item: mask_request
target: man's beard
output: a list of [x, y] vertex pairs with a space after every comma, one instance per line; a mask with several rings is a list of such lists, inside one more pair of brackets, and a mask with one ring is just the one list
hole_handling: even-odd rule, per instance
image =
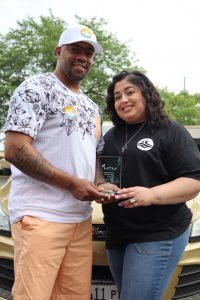
[[73, 70], [73, 67], [68, 73], [68, 75], [69, 79], [75, 82], [79, 82], [83, 80], [87, 75], [89, 71], [89, 69], [85, 70], [85, 72], [81, 73], [76, 72], [76, 70]]

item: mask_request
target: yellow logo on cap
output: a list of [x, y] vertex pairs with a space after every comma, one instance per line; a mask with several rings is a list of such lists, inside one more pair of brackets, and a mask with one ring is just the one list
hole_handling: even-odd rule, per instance
[[89, 28], [85, 27], [81, 29], [81, 35], [87, 38], [91, 38], [93, 34], [93, 33]]

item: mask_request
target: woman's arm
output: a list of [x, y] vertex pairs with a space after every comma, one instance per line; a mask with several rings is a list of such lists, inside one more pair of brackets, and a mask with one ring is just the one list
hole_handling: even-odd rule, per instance
[[119, 191], [115, 197], [117, 200], [121, 200], [126, 199], [125, 201], [119, 203], [120, 206], [131, 207], [143, 206], [156, 205], [165, 205], [176, 204], [190, 200], [196, 196], [200, 191], [200, 180], [198, 180], [186, 177], [181, 177], [170, 182], [150, 188], [147, 188], [139, 186], [132, 187], [123, 189]]
[[175, 204], [183, 202], [190, 200], [196, 196], [200, 191], [200, 180], [198, 180], [191, 178], [186, 177], [183, 177], [176, 179], [168, 183], [154, 187], [152, 189], [155, 199], [153, 204], [163, 205], [168, 204]]

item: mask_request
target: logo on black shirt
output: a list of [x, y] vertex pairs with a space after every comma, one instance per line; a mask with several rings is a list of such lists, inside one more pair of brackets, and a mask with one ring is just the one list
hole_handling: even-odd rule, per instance
[[148, 151], [152, 149], [154, 145], [154, 144], [153, 140], [149, 138], [147, 138], [140, 140], [137, 144], [137, 148], [143, 151]]

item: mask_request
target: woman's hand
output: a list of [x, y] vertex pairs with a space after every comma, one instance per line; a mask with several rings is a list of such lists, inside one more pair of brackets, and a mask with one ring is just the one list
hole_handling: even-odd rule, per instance
[[136, 187], [123, 188], [123, 189], [118, 191], [116, 195], [115, 193], [115, 198], [118, 202], [120, 199], [120, 203], [118, 205], [123, 207], [126, 208], [132, 208], [140, 206], [148, 206], [152, 204], [153, 204], [155, 196], [153, 190], [150, 188], [143, 187], [139, 186], [134, 186]]

